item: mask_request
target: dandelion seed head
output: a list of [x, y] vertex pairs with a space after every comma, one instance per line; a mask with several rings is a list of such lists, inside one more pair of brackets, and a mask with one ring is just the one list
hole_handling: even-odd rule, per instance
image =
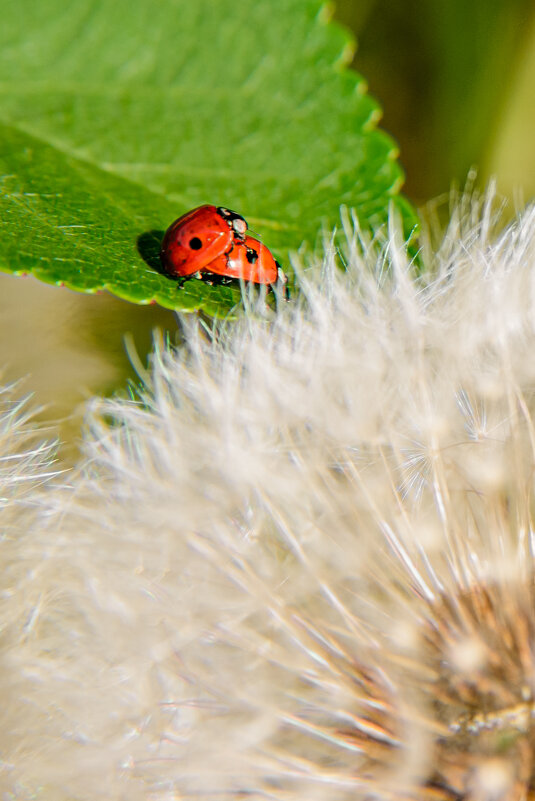
[[464, 204], [422, 275], [416, 277], [395, 232], [379, 260], [349, 240], [346, 272], [339, 271], [331, 251], [322, 265], [297, 266], [302, 294], [270, 318], [252, 307], [241, 321], [210, 330], [184, 319], [186, 346], [177, 351], [155, 348], [151, 382], [135, 400], [94, 401], [88, 417], [86, 461], [71, 482], [40, 498], [38, 520], [12, 550], [19, 568], [0, 585], [5, 604], [5, 725], [0, 733], [7, 791], [21, 798], [93, 799], [248, 798], [280, 801], [370, 799], [389, 801], [513, 801], [535, 797], [534, 754], [535, 635], [532, 507], [535, 445], [534, 408], [535, 214], [531, 211], [496, 235], [491, 202], [485, 198], [481, 209]]

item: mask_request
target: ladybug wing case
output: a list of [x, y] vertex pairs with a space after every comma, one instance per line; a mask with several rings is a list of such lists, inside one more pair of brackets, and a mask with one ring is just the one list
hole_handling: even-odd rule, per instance
[[176, 277], [184, 277], [189, 276], [205, 268], [215, 259], [222, 256], [232, 248], [234, 238], [232, 228], [218, 212], [215, 206], [205, 205], [191, 211], [176, 220], [167, 230], [162, 243], [160, 256], [163, 267], [167, 273]]
[[278, 271], [277, 264], [267, 247], [251, 237], [245, 237], [244, 242], [237, 242], [231, 250], [213, 261], [205, 268], [206, 272], [266, 285], [276, 284], [278, 277]]

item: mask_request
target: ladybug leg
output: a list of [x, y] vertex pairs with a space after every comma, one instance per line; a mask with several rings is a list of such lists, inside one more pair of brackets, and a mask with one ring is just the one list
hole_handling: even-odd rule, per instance
[[199, 271], [185, 275], [181, 275], [176, 277], [177, 282], [180, 289], [183, 289], [186, 282], [190, 280], [191, 278], [195, 278], [202, 279], [202, 275], [200, 271]]

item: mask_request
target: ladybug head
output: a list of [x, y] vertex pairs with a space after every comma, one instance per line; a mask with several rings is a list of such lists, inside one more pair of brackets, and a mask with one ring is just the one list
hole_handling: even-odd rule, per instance
[[237, 239], [242, 240], [245, 238], [245, 234], [248, 228], [248, 225], [246, 221], [242, 216], [231, 210], [224, 207], [217, 207], [217, 213], [232, 227]]

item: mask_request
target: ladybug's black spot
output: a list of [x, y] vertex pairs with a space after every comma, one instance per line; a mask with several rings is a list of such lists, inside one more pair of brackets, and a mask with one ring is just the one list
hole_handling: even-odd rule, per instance
[[246, 256], [247, 260], [250, 264], [254, 264], [258, 259], [258, 253], [254, 250], [250, 248], [247, 248]]
[[197, 250], [201, 249], [202, 245], [202, 240], [198, 237], [193, 237], [189, 242], [189, 248], [193, 250]]

